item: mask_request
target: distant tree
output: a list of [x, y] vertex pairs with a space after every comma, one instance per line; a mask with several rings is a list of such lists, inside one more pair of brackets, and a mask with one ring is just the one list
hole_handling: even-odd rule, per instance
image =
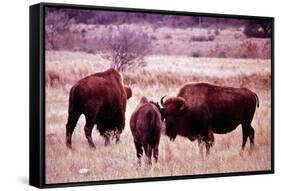
[[268, 38], [271, 37], [271, 22], [267, 20], [249, 20], [246, 25], [244, 30], [244, 34], [248, 37], [264, 38]]
[[58, 9], [57, 10], [47, 9], [46, 14], [45, 21], [46, 43], [49, 47], [51, 49], [58, 49], [59, 44], [58, 42], [60, 38], [68, 32], [69, 32], [69, 26], [75, 22], [75, 20], [70, 18], [65, 12]]
[[151, 44], [148, 35], [140, 28], [134, 28], [134, 29], [124, 26], [120, 26], [115, 28], [110, 27], [109, 31], [105, 36], [103, 40], [105, 47], [108, 51], [106, 58], [112, 61], [112, 67], [119, 71], [124, 71], [124, 70], [138, 66], [144, 65], [144, 59], [145, 55], [149, 52], [149, 49]]

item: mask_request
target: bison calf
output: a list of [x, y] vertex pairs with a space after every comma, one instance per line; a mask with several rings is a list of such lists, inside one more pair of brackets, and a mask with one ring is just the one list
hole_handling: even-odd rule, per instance
[[131, 131], [134, 139], [134, 143], [136, 148], [138, 163], [141, 164], [141, 157], [143, 153], [143, 148], [148, 160], [148, 164], [152, 164], [151, 159], [152, 153], [156, 163], [158, 159], [158, 148], [160, 139], [160, 135], [162, 126], [161, 115], [159, 109], [155, 103], [148, 101], [146, 97], [142, 97], [138, 105], [132, 115], [131, 114], [130, 125]]

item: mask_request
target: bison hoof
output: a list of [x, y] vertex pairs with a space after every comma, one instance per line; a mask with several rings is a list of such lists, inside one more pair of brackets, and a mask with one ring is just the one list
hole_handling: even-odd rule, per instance
[[152, 166], [152, 161], [150, 160], [146, 160], [146, 165], [148, 166]]
[[96, 149], [96, 148], [95, 144], [89, 144], [90, 147], [94, 149]]
[[120, 138], [116, 137], [115, 140], [116, 143], [120, 142]]
[[68, 149], [73, 149], [71, 143], [67, 143], [66, 145]]
[[254, 149], [254, 144], [250, 144], [250, 151], [252, 152]]

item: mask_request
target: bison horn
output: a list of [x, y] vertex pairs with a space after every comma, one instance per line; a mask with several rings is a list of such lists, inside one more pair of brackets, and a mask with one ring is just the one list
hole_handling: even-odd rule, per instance
[[165, 100], [163, 99], [167, 96], [166, 95], [164, 96], [160, 99], [160, 103], [162, 107], [165, 105], [163, 100]]
[[179, 100], [181, 100], [181, 105], [179, 110], [182, 111], [187, 107], [187, 105], [185, 99], [181, 97], [178, 97]]

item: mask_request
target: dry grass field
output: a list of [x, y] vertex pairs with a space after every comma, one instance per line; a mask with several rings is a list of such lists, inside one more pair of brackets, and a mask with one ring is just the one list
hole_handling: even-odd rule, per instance
[[[193, 58], [182, 56], [165, 56], [153, 55], [145, 57], [147, 66], [124, 72], [124, 83], [129, 85], [133, 92], [133, 97], [128, 100], [125, 129], [121, 135], [121, 141], [117, 144], [113, 141], [110, 146], [104, 147], [104, 141], [97, 131], [93, 130], [93, 139], [96, 145], [96, 149], [90, 148], [84, 135], [84, 116], [81, 116], [73, 134], [73, 143], [74, 150], [67, 149], [65, 142], [65, 126], [67, 118], [68, 100], [69, 89], [77, 80], [89, 74], [105, 70], [109, 65], [109, 61], [104, 59], [100, 55], [89, 54], [82, 52], [54, 51], [46, 51], [46, 58], [46, 184], [55, 183], [89, 181], [136, 178], [215, 173], [269, 170], [271, 166], [271, 106], [270, 81], [271, 75], [270, 60], [260, 59], [199, 58]], [[202, 81], [228, 86], [249, 88], [258, 94], [260, 101], [260, 106], [257, 110], [252, 123], [256, 133], [254, 151], [249, 153], [249, 142], [245, 151], [241, 155], [242, 134], [240, 125], [234, 132], [223, 135], [215, 135], [215, 144], [209, 157], [202, 159], [199, 153], [197, 142], [190, 142], [187, 138], [178, 137], [173, 143], [162, 133], [159, 150], [159, 162], [150, 167], [145, 165], [137, 167], [136, 153], [128, 123], [130, 116], [141, 96], [145, 96], [157, 102], [164, 95], [176, 95], [181, 85], [187, 82], [196, 82]], [[87, 169], [84, 174], [81, 169]]]

